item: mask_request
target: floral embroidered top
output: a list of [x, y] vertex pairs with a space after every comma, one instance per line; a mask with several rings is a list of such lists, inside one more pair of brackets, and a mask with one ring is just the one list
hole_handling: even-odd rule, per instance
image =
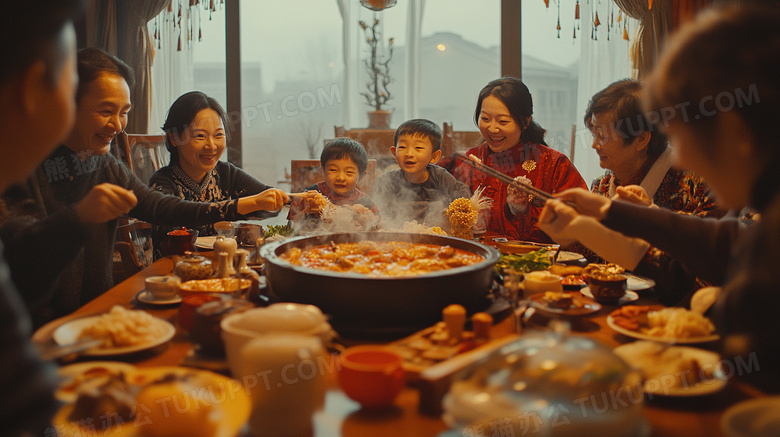
[[[587, 188], [585, 181], [572, 163], [565, 155], [544, 145], [527, 143], [516, 146], [508, 150], [495, 153], [485, 143], [469, 150], [465, 154], [477, 156], [484, 164], [512, 177], [526, 176], [535, 187], [550, 193], [556, 193], [569, 188]], [[507, 238], [538, 242], [551, 242], [550, 237], [538, 228], [537, 223], [543, 206], [542, 202], [532, 201], [525, 213], [514, 215], [507, 205], [507, 184], [485, 174], [458, 160], [453, 166], [452, 172], [455, 178], [465, 183], [473, 192], [481, 187], [485, 187], [483, 194], [493, 199], [493, 206], [487, 213], [483, 213], [487, 231], [503, 235]]]
[[[719, 209], [708, 187], [703, 179], [688, 171], [673, 168], [669, 168], [653, 197], [653, 203], [659, 207], [684, 214], [705, 217], [720, 217], [726, 212]], [[644, 258], [635, 269], [635, 273], [652, 279], [656, 282], [655, 291], [658, 298], [666, 305], [677, 305], [693, 291], [709, 284], [694, 277], [680, 263], [661, 250], [651, 246]], [[625, 185], [640, 185], [656, 160], [649, 160], [634, 177], [624, 183], [618, 180], [610, 171], [592, 182], [591, 191], [610, 198], [610, 187]], [[590, 259], [598, 258], [585, 248], [585, 255]]]

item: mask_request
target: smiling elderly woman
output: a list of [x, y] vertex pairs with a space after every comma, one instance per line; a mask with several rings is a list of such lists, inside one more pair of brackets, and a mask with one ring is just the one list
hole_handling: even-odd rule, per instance
[[[152, 188], [165, 194], [172, 195], [185, 200], [200, 202], [217, 202], [239, 198], [260, 193], [271, 188], [232, 164], [220, 160], [229, 139], [229, 132], [226, 114], [224, 110], [215, 99], [199, 91], [192, 91], [182, 95], [172, 105], [162, 128], [166, 135], [166, 147], [171, 155], [170, 164], [154, 173], [150, 180]], [[197, 227], [200, 236], [216, 234], [212, 224]], [[258, 211], [250, 215], [256, 217], [266, 217], [275, 213], [264, 211]], [[168, 227], [159, 227], [154, 234], [158, 236], [173, 229]]]
[[[625, 79], [613, 83], [594, 95], [589, 103], [583, 120], [593, 135], [592, 147], [599, 156], [600, 166], [608, 171], [592, 183], [591, 191], [606, 197], [616, 197], [617, 188], [629, 186], [642, 196], [642, 202], [681, 213], [699, 216], [722, 216], [724, 212], [717, 208], [714, 198], [703, 179], [686, 170], [672, 167], [672, 154], [665, 135], [652, 123], [641, 107], [642, 85], [637, 80]], [[622, 265], [627, 268], [656, 281], [656, 295], [667, 305], [677, 304], [691, 292], [703, 284], [690, 274], [675, 260], [656, 248], [648, 247], [643, 257]], [[589, 251], [574, 247], [575, 251], [582, 252], [589, 258], [595, 258]], [[643, 188], [643, 194], [636, 186]]]

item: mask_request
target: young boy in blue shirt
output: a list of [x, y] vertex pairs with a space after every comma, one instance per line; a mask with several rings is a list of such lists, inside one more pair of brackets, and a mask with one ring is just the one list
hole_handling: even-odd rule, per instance
[[[306, 188], [306, 191], [316, 191], [320, 193], [336, 206], [351, 206], [359, 214], [369, 210], [375, 214], [379, 213], [377, 207], [368, 195], [356, 187], [360, 177], [365, 174], [368, 164], [368, 158], [364, 147], [358, 142], [349, 138], [339, 137], [327, 144], [323, 149], [320, 160], [325, 180]], [[309, 197], [301, 198], [296, 196], [292, 201], [288, 215], [288, 220], [298, 223], [305, 230], [313, 230], [319, 225], [321, 209], [317, 208], [312, 209]]]
[[427, 226], [438, 226], [450, 229], [445, 213], [446, 209], [454, 199], [462, 197], [469, 198], [471, 194], [470, 189], [463, 183], [457, 180], [442, 167], [434, 165], [441, 157], [442, 132], [436, 124], [426, 119], [412, 119], [401, 124], [395, 132], [394, 146], [390, 149], [401, 169], [386, 173], [377, 180], [376, 187], [372, 196], [377, 203], [385, 228], [401, 228], [406, 221], [414, 220]]

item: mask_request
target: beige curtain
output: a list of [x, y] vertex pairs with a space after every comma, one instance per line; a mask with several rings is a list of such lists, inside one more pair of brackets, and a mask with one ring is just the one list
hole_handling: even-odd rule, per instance
[[637, 79], [642, 79], [650, 72], [663, 47], [664, 41], [673, 29], [673, 0], [655, 0], [650, 10], [648, 0], [614, 0], [616, 5], [626, 14], [632, 18], [638, 20], [639, 24], [631, 51], [633, 68]]
[[87, 45], [101, 48], [117, 56], [133, 68], [136, 78], [136, 85], [131, 91], [133, 106], [126, 129], [128, 133], [147, 134], [152, 99], [151, 70], [153, 51], [153, 43], [148, 31], [147, 23], [159, 14], [171, 0], [103, 0], [94, 2], [95, 14], [87, 19], [94, 20], [92, 35]]

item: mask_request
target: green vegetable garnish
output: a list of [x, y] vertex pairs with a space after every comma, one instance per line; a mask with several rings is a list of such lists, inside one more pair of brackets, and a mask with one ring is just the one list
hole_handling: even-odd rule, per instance
[[289, 237], [293, 236], [294, 231], [292, 227], [288, 224], [282, 225], [267, 225], [265, 230], [264, 237], [267, 238], [274, 235], [280, 235], [285, 237]]
[[498, 273], [503, 273], [504, 270], [511, 269], [518, 271], [526, 272], [546, 270], [551, 264], [550, 256], [545, 248], [520, 255], [516, 254], [503, 254], [495, 266]]

